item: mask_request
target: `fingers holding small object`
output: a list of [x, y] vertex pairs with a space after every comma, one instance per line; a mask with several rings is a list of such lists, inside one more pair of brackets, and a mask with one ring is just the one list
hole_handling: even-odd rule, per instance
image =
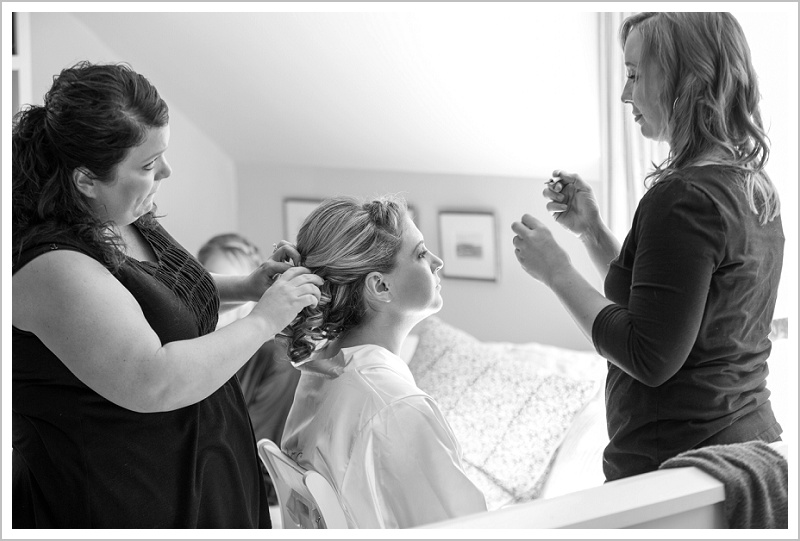
[[278, 281], [282, 276], [281, 283], [285, 289], [293, 298], [302, 300], [306, 306], [316, 306], [319, 302], [322, 295], [320, 287], [324, 284], [324, 279], [303, 267], [291, 267], [283, 273], [278, 273], [273, 275], [273, 280]]
[[553, 201], [562, 202], [566, 199], [566, 195], [561, 193], [564, 187], [560, 181], [556, 181], [551, 179], [551, 180], [545, 183], [545, 188], [542, 193], [544, 197]]
[[[292, 244], [282, 240], [277, 243], [273, 243], [273, 250], [271, 258], [276, 261], [284, 262], [293, 261], [296, 254], [298, 256], [296, 249]], [[295, 264], [299, 264], [296, 261]]]
[[551, 176], [555, 179], [554, 180], [560, 181], [566, 184], [570, 184], [581, 180], [580, 175], [573, 173], [566, 172], [562, 170], [555, 170]]
[[563, 190], [563, 185], [561, 181], [555, 179], [551, 179], [545, 183], [548, 187], [548, 189], [554, 192], [559, 193]]
[[551, 201], [546, 204], [546, 209], [551, 215], [567, 211], [568, 209], [568, 205], [559, 202]]
[[549, 189], [555, 192], [560, 192], [563, 188], [563, 182], [562, 174], [563, 174], [561, 170], [554, 170], [549, 180], [545, 182]]
[[310, 274], [310, 270], [304, 267], [298, 266], [291, 266], [282, 273], [286, 280], [291, 280], [299, 276], [303, 275]]
[[273, 245], [274, 249], [271, 257], [274, 261], [285, 262], [291, 261], [295, 265], [299, 265], [301, 260], [300, 254], [299, 253], [294, 245], [285, 241], [281, 241], [278, 243]]
[[315, 274], [306, 267], [294, 266], [295, 267], [290, 267], [282, 273], [286, 281], [292, 281], [294, 286], [299, 286], [306, 283], [310, 283], [318, 287], [324, 285], [324, 280], [320, 275]]
[[299, 277], [307, 283], [311, 284], [314, 289], [318, 291], [318, 288], [322, 286], [326, 281], [320, 276], [309, 271]]
[[305, 302], [307, 306], [315, 307], [319, 304], [322, 294], [319, 288], [314, 284], [309, 282], [299, 286], [296, 289], [297, 297]]

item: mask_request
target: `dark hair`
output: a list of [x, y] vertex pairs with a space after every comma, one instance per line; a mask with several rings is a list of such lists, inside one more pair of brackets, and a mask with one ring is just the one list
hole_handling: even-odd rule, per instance
[[298, 232], [296, 247], [301, 257], [301, 264], [325, 280], [320, 301], [316, 307], [303, 309], [298, 316], [278, 337], [287, 343], [290, 361], [299, 362], [308, 358], [321, 341], [334, 339], [361, 324], [366, 313], [366, 308], [363, 296], [364, 280], [370, 272], [391, 272], [396, 264], [396, 256], [402, 246], [403, 216], [408, 212], [405, 199], [388, 195], [368, 201], [347, 197], [339, 197], [326, 200], [307, 217]]
[[235, 260], [241, 263], [241, 267], [252, 271], [259, 267], [264, 261], [259, 249], [247, 239], [241, 235], [236, 233], [225, 233], [213, 237], [206, 242], [200, 249], [197, 257], [201, 264], [205, 265], [208, 260], [214, 253], [218, 252], [227, 255], [230, 259]]
[[[98, 256], [111, 271], [116, 270], [124, 259], [117, 247], [120, 242], [107, 223], [102, 223], [92, 210], [88, 200], [77, 189], [72, 179], [75, 168], [81, 168], [98, 181], [113, 182], [117, 167], [131, 149], [143, 143], [150, 128], [167, 126], [169, 118], [167, 105], [150, 82], [126, 64], [93, 64], [84, 61], [61, 71], [44, 97], [44, 106], [29, 105], [15, 115], [12, 136], [13, 259], [15, 263], [24, 247], [65, 234]], [[153, 221], [152, 211], [139, 220], [147, 225]]]
[[659, 105], [668, 121], [667, 127], [670, 152], [666, 160], [647, 177], [654, 183], [712, 151], [719, 151], [728, 158], [726, 164], [738, 171], [737, 175], [751, 208], [764, 224], [780, 214], [780, 204], [777, 192], [764, 168], [769, 158], [769, 141], [763, 126], [759, 106], [760, 96], [757, 76], [751, 61], [750, 51], [743, 31], [737, 20], [728, 12], [647, 12], [634, 15], [624, 21], [620, 29], [620, 40], [623, 47], [634, 28], [641, 33], [643, 39], [640, 65], [654, 62], [663, 79]]

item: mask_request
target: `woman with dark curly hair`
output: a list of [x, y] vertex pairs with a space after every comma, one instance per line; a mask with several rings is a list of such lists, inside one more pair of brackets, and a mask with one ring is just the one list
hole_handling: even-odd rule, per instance
[[[321, 279], [301, 267], [292, 267], [282, 259], [299, 257], [291, 246], [284, 245], [256, 271], [242, 276], [213, 276], [163, 229], [154, 215], [156, 192], [172, 171], [165, 157], [169, 141], [168, 107], [148, 80], [125, 65], [79, 63], [57, 75], [41, 106], [32, 106], [15, 116], [12, 141], [13, 155], [13, 358], [13, 460], [12, 524], [13, 528], [270, 528], [267, 500], [248, 414], [235, 373], [260, 347], [307, 306], [317, 304]], [[215, 332], [219, 302], [257, 302], [249, 315]]]
[[279, 339], [287, 340], [289, 356], [302, 373], [283, 434], [282, 449], [298, 463], [323, 475], [338, 493], [351, 528], [406, 528], [487, 510], [483, 494], [465, 474], [461, 462], [459, 444], [434, 400], [416, 386], [413, 376], [398, 354], [405, 338], [416, 324], [442, 308], [438, 273], [444, 262], [426, 248], [422, 235], [410, 218], [404, 200], [388, 196], [364, 202], [351, 198], [333, 198], [322, 203], [303, 223], [296, 242], [302, 264], [325, 279], [318, 306], [305, 308]]
[[609, 444], [604, 451], [603, 466], [607, 481], [655, 470], [667, 459], [694, 448], [759, 440], [769, 443], [780, 439], [782, 428], [773, 414], [766, 382], [771, 345], [769, 334], [782, 268], [784, 240], [778, 194], [765, 169], [769, 153], [768, 140], [760, 118], [758, 81], [740, 23], [729, 13], [704, 12], [635, 14], [622, 23], [620, 34], [628, 80], [621, 95], [644, 137], [670, 144], [669, 156], [649, 176], [649, 190], [641, 199], [628, 235], [621, 247], [601, 219], [590, 187], [577, 175], [556, 171], [544, 194], [557, 222], [580, 237], [605, 281], [605, 296], [596, 290], [577, 272], [543, 223], [528, 215], [512, 225], [517, 258], [525, 270], [555, 293], [608, 364], [606, 399]]

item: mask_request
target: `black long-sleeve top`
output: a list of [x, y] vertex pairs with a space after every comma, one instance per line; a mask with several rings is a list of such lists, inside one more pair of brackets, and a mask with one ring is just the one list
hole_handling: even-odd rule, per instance
[[782, 431], [772, 412], [766, 381], [771, 343], [768, 337], [782, 268], [784, 238], [780, 216], [761, 226], [732, 170], [721, 166], [690, 167], [657, 183], [642, 198], [619, 256], [611, 265], [605, 281], [605, 294], [614, 304], [603, 309], [593, 323], [592, 338], [596, 350], [609, 361], [606, 388], [607, 423], [610, 442], [604, 452], [603, 468], [608, 481], [657, 469], [660, 463], [686, 450], [707, 445], [761, 439], [773, 442]]

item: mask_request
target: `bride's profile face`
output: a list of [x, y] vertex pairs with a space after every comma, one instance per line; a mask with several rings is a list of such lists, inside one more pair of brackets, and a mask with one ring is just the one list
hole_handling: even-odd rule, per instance
[[385, 277], [392, 293], [391, 308], [406, 312], [424, 312], [430, 314], [438, 312], [442, 306], [441, 287], [440, 278], [437, 273], [443, 266], [443, 261], [426, 247], [423, 235], [407, 214], [404, 218], [402, 246], [396, 256], [396, 266], [390, 273], [386, 273]]

